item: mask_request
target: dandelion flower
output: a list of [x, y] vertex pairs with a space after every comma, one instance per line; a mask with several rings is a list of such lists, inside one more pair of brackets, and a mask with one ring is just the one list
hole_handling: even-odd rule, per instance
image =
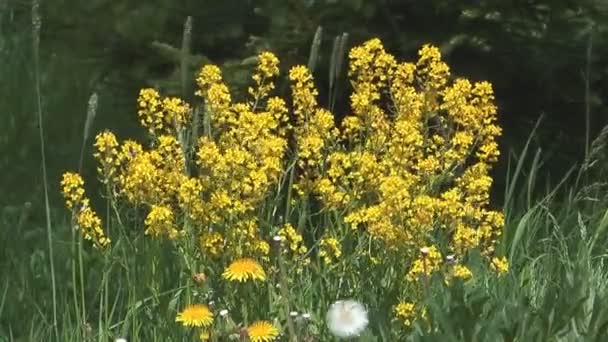
[[345, 338], [357, 336], [365, 329], [368, 324], [368, 318], [367, 311], [361, 303], [353, 300], [341, 300], [332, 304], [327, 313], [327, 321], [328, 327], [332, 334], [338, 337]]
[[181, 312], [176, 316], [176, 322], [181, 322], [183, 326], [188, 326], [205, 327], [210, 326], [213, 321], [213, 315], [207, 305], [195, 304], [187, 307]]
[[264, 281], [266, 277], [265, 271], [259, 263], [253, 259], [249, 258], [243, 258], [235, 261], [231, 264], [226, 269], [222, 275], [226, 279], [232, 281], [236, 281], [243, 282], [249, 280], [259, 280]]
[[252, 342], [267, 342], [275, 340], [278, 337], [279, 333], [278, 329], [271, 323], [267, 321], [256, 321], [250, 325], [247, 329], [247, 333], [249, 338]]

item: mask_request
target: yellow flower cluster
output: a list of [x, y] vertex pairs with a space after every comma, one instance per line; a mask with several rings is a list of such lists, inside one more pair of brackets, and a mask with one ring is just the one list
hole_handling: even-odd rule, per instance
[[473, 277], [473, 273], [471, 271], [467, 266], [460, 264], [456, 264], [450, 267], [449, 266], [449, 270], [445, 276], [445, 280], [446, 284], [450, 283], [452, 279], [459, 279], [465, 281], [470, 279]]
[[289, 73], [289, 78], [292, 82], [292, 93], [294, 112], [296, 120], [294, 130], [297, 149], [297, 164], [300, 169], [301, 174], [294, 186], [300, 195], [310, 194], [324, 166], [324, 161], [338, 134], [334, 121], [333, 114], [327, 110], [319, 107], [316, 98], [318, 93], [314, 85], [312, 76], [305, 66], [300, 65], [292, 68]]
[[421, 248], [421, 252], [419, 258], [415, 260], [411, 268], [406, 277], [407, 281], [414, 281], [418, 279], [421, 275], [427, 276], [431, 276], [434, 272], [438, 271], [441, 267], [443, 259], [441, 254], [435, 246]]
[[146, 229], [145, 234], [156, 237], [164, 235], [168, 236], [171, 239], [175, 239], [179, 236], [179, 232], [175, 224], [174, 213], [170, 208], [165, 206], [153, 205], [144, 222]]
[[94, 156], [97, 160], [99, 165], [97, 170], [100, 175], [103, 183], [108, 183], [116, 177], [116, 169], [119, 165], [120, 161], [118, 157], [118, 143], [115, 136], [112, 132], [106, 131], [97, 135], [96, 137], [94, 146], [96, 149]]
[[[421, 275], [429, 276], [439, 271], [447, 280], [452, 278], [469, 279], [473, 274], [464, 264], [444, 263], [442, 255], [450, 255], [453, 259], [466, 260], [469, 251], [478, 250], [490, 260], [490, 267], [502, 274], [509, 268], [506, 259], [495, 257], [495, 246], [501, 235], [504, 223], [504, 214], [489, 209], [489, 193], [493, 182], [489, 174], [499, 155], [496, 139], [502, 132], [496, 121], [497, 110], [491, 85], [487, 82], [472, 83], [462, 78], [451, 81], [449, 67], [442, 61], [439, 49], [430, 45], [423, 46], [415, 63], [402, 63], [386, 52], [378, 39], [373, 39], [351, 50], [349, 74], [353, 88], [351, 99], [352, 114], [343, 120], [338, 145], [328, 154], [326, 171], [315, 183], [316, 194], [326, 206], [347, 214], [343, 220], [354, 229], [363, 229], [384, 247], [407, 256], [420, 255], [409, 262], [406, 279], [415, 284]], [[413, 312], [413, 305], [400, 305], [397, 315], [406, 323]]]
[[[415, 63], [400, 62], [385, 51], [379, 39], [373, 39], [351, 50], [348, 74], [353, 91], [350, 97], [351, 113], [337, 126], [332, 113], [319, 105], [312, 73], [303, 65], [289, 69], [292, 102], [271, 95], [275, 77], [279, 75], [279, 61], [270, 51], [259, 54], [248, 101], [235, 102], [218, 66], [204, 65], [197, 76], [197, 95], [201, 102], [201, 120], [191, 120], [191, 106], [178, 98], [163, 98], [155, 89], [142, 89], [138, 99], [140, 124], [149, 132], [151, 144], [145, 147], [133, 141], [119, 142], [111, 132], [100, 133], [95, 140], [95, 157], [102, 182], [111, 185], [112, 199], [122, 200], [144, 212], [145, 234], [174, 240], [203, 262], [233, 260], [220, 274], [226, 281], [266, 281], [267, 275], [259, 261], [271, 262], [269, 239], [275, 232], [285, 244], [286, 262], [307, 265], [309, 250], [304, 241], [312, 241], [323, 264], [347, 263], [351, 253], [368, 257], [375, 266], [385, 264], [385, 255], [404, 257], [398, 273], [414, 288], [421, 286], [419, 279], [437, 275], [466, 280], [474, 276], [465, 263], [471, 250], [479, 250], [498, 274], [508, 273], [508, 260], [496, 255], [495, 245], [501, 236], [505, 215], [489, 209], [490, 172], [499, 155], [496, 139], [501, 135], [492, 87], [488, 82], [473, 83], [465, 79], [451, 79], [449, 66], [442, 61], [438, 47], [424, 45]], [[83, 183], [77, 174], [66, 173], [62, 185], [66, 203], [86, 237], [102, 247], [109, 243], [84, 195]], [[207, 328], [210, 312], [203, 306], [179, 315], [180, 322]], [[420, 303], [412, 298], [395, 306], [395, 316], [410, 326]], [[250, 340], [264, 341], [274, 339], [278, 333], [271, 325], [252, 325], [248, 331]], [[316, 223], [315, 215], [327, 227], [321, 237], [308, 226]], [[297, 230], [289, 222], [301, 209], [306, 216]], [[369, 241], [367, 251], [348, 241]], [[284, 209], [287, 217], [278, 219], [281, 228], [277, 230], [277, 218]], [[344, 253], [340, 242], [346, 240]]]
[[286, 241], [289, 248], [292, 252], [298, 255], [303, 255], [307, 253], [308, 249], [303, 243], [303, 239], [302, 235], [295, 230], [292, 225], [288, 223], [283, 226], [278, 232], [278, 236], [280, 236], [282, 241]]
[[170, 134], [173, 132], [180, 132], [189, 119], [191, 111], [189, 105], [180, 99], [171, 97], [167, 98], [161, 98], [157, 91], [150, 88], [140, 90], [138, 102], [139, 106], [138, 115], [142, 126], [147, 129], [150, 134], [154, 136], [161, 134]]
[[85, 197], [84, 182], [79, 174], [71, 172], [66, 172], [63, 176], [61, 183], [62, 191], [64, 197], [66, 201], [66, 206], [71, 209], [76, 228], [80, 230], [86, 240], [92, 241], [95, 247], [100, 248], [105, 248], [110, 244], [110, 240], [105, 234], [101, 226], [101, 220], [90, 206], [89, 199]]
[[[275, 97], [267, 98], [274, 85], [271, 78], [278, 74], [278, 58], [267, 52], [260, 55], [257, 69], [253, 77], [257, 87], [249, 92], [254, 96], [254, 103], [232, 103], [227, 86], [223, 83], [219, 68], [212, 66], [203, 67], [197, 79], [200, 88], [197, 94], [204, 99], [214, 131], [208, 135], [201, 137], [198, 142], [195, 161], [198, 168], [198, 180], [194, 183], [182, 186], [182, 202], [188, 206], [194, 220], [204, 227], [214, 227], [213, 232], [221, 234], [224, 238], [226, 248], [238, 257], [252, 252], [258, 255], [266, 255], [269, 251], [269, 245], [260, 239], [257, 219], [254, 214], [255, 209], [263, 202], [271, 188], [278, 183], [283, 172], [284, 157], [287, 146], [284, 125], [288, 119], [286, 106], [283, 100]], [[216, 242], [218, 236], [214, 234]]]
[[411, 326], [412, 323], [415, 318], [415, 304], [410, 302], [401, 302], [395, 306], [394, 311], [395, 317], [403, 323], [407, 327]]
[[299, 274], [303, 272], [305, 267], [309, 265], [311, 261], [308, 256], [309, 248], [305, 245], [303, 236], [294, 228], [291, 224], [287, 223], [279, 230], [277, 235], [280, 239], [280, 243], [287, 247], [286, 249], [280, 252], [285, 253], [290, 262], [296, 264], [296, 272]]
[[[340, 144], [330, 152], [327, 158], [327, 171], [314, 183], [316, 193], [327, 207], [347, 211], [345, 220], [353, 229], [364, 228], [375, 239], [383, 242], [386, 248], [400, 250], [408, 254], [427, 244], [435, 244], [438, 233], [450, 242], [440, 252], [464, 257], [472, 249], [480, 248], [483, 254], [490, 257], [494, 254], [495, 245], [501, 234], [504, 218], [502, 213], [488, 209], [489, 193], [492, 182], [489, 173], [499, 154], [496, 141], [502, 130], [496, 125], [496, 109], [492, 87], [488, 82], [471, 83], [465, 79], [458, 79], [450, 84], [450, 69], [441, 59], [441, 54], [436, 47], [425, 45], [419, 52], [419, 60], [414, 63], [400, 63], [387, 53], [378, 39], [373, 39], [351, 50], [349, 74], [354, 91], [351, 97], [352, 116], [345, 118], [342, 124]], [[421, 264], [420, 260], [412, 262], [410, 274], [419, 273]]]
[[509, 272], [509, 266], [508, 262], [505, 257], [493, 257], [491, 261], [490, 265], [492, 269], [500, 275], [503, 275]]
[[180, 186], [184, 181], [185, 159], [183, 149], [179, 141], [173, 136], [161, 135], [156, 142], [155, 148], [146, 152], [139, 146], [127, 141], [122, 147], [120, 168], [118, 177], [119, 181], [119, 194], [124, 196], [128, 201], [134, 204], [144, 204], [148, 205], [174, 203], [178, 195]]
[[279, 70], [278, 66], [279, 62], [278, 58], [273, 54], [269, 52], [262, 52], [258, 57], [258, 65], [256, 71], [252, 77], [255, 83], [256, 87], [249, 87], [248, 92], [255, 99], [255, 103], [268, 96], [270, 92], [274, 89], [274, 83], [266, 81], [272, 78], [279, 75]]
[[214, 128], [218, 133], [224, 132], [226, 128], [225, 126], [231, 124], [235, 124], [235, 119], [230, 110], [232, 99], [227, 85], [223, 83], [223, 79], [219, 67], [212, 65], [206, 65], [201, 70], [196, 80], [200, 90], [196, 90], [196, 95], [206, 98], [206, 110], [209, 112], [211, 121]]
[[334, 262], [338, 261], [342, 254], [340, 243], [338, 240], [332, 237], [329, 237], [321, 239], [319, 247], [320, 247], [318, 255], [322, 258], [324, 263], [328, 265]]

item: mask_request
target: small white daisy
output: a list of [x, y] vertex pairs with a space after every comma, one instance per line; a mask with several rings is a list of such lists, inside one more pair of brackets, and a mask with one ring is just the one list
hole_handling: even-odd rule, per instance
[[368, 326], [368, 318], [367, 311], [361, 303], [353, 300], [340, 300], [331, 305], [327, 313], [327, 317], [326, 317], [329, 330], [336, 336], [342, 338], [357, 336]]

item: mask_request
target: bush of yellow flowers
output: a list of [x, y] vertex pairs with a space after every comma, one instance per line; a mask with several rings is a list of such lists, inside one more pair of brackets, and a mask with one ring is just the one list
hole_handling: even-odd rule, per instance
[[[260, 53], [246, 100], [234, 100], [218, 66], [204, 65], [196, 77], [198, 103], [189, 104], [176, 97], [165, 97], [153, 89], [140, 90], [137, 116], [150, 138], [145, 144], [129, 140], [120, 142], [109, 130], [96, 135], [95, 147], [99, 176], [112, 207], [135, 207], [145, 228], [142, 233], [156, 239], [169, 239], [183, 258], [185, 269], [192, 274], [190, 292], [175, 320], [198, 330], [202, 339], [220, 340], [226, 336], [240, 336], [253, 341], [270, 341], [282, 336], [316, 335], [325, 330], [317, 319], [303, 324], [298, 311], [314, 318], [340, 296], [364, 296], [369, 289], [363, 279], [377, 273], [383, 281], [376, 283], [376, 293], [389, 293], [390, 316], [404, 332], [416, 319], [426, 319], [422, 299], [426, 281], [439, 277], [446, 283], [471, 281], [476, 275], [466, 262], [474, 254], [485, 259], [489, 270], [502, 274], [508, 271], [508, 261], [496, 253], [504, 222], [503, 213], [489, 208], [490, 171], [499, 154], [496, 139], [501, 133], [491, 83], [451, 77], [448, 65], [442, 61], [438, 47], [423, 45], [416, 63], [400, 62], [385, 51], [379, 39], [372, 39], [350, 50], [348, 75], [352, 89], [350, 114], [338, 123], [334, 114], [319, 104], [313, 76], [306, 66], [293, 66], [288, 73], [292, 96], [285, 98], [274, 96], [275, 80], [280, 73], [278, 58], [270, 52]], [[76, 228], [99, 249], [111, 248], [111, 240], [85, 195], [83, 179], [75, 172], [64, 173], [61, 187]], [[123, 223], [128, 219], [115, 210], [115, 217], [106, 220]]]

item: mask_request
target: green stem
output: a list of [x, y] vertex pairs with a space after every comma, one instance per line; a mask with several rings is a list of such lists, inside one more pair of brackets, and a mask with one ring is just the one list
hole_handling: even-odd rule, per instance
[[77, 323], [79, 327], [83, 327], [84, 325], [83, 319], [80, 315], [80, 309], [78, 300], [77, 285], [78, 284], [76, 266], [76, 260], [75, 258], [77, 245], [76, 242], [76, 234], [75, 229], [71, 228], [72, 234], [71, 244], [72, 254], [71, 261], [72, 285], [73, 283], [72, 291], [74, 306], [75, 314], [77, 318]]
[[46, 159], [44, 137], [43, 119], [41, 99], [40, 63], [39, 60], [39, 51], [41, 20], [39, 12], [39, 0], [33, 0], [32, 5], [32, 23], [34, 71], [37, 115], [39, 132], [39, 138], [41, 146], [41, 159], [43, 180], [45, 211], [47, 239], [49, 251], [49, 262], [51, 279], [52, 295], [53, 317], [53, 327], [56, 340], [59, 340], [59, 332], [57, 322], [57, 296], [53, 244], [49, 197], [48, 192], [48, 178], [46, 166]]
[[294, 325], [293, 321], [290, 314], [291, 312], [289, 297], [288, 282], [288, 278], [283, 259], [280, 246], [277, 252], [279, 267], [280, 275], [280, 279], [279, 279], [281, 295], [283, 299], [284, 308], [287, 325], [287, 329], [289, 334], [289, 340], [292, 342], [297, 342], [297, 336]]
[[288, 184], [287, 191], [286, 203], [284, 216], [283, 218], [284, 222], [289, 222], [289, 218], [291, 207], [291, 196], [293, 189], [293, 184], [295, 175], [295, 171], [297, 160], [298, 159], [294, 160], [291, 166], [290, 167], [290, 171]]
[[81, 234], [78, 234], [79, 238], [78, 239], [78, 258], [79, 276], [80, 296], [82, 315], [83, 328], [87, 325], [86, 307], [85, 299], [84, 278], [84, 274], [82, 246], [83, 239]]

